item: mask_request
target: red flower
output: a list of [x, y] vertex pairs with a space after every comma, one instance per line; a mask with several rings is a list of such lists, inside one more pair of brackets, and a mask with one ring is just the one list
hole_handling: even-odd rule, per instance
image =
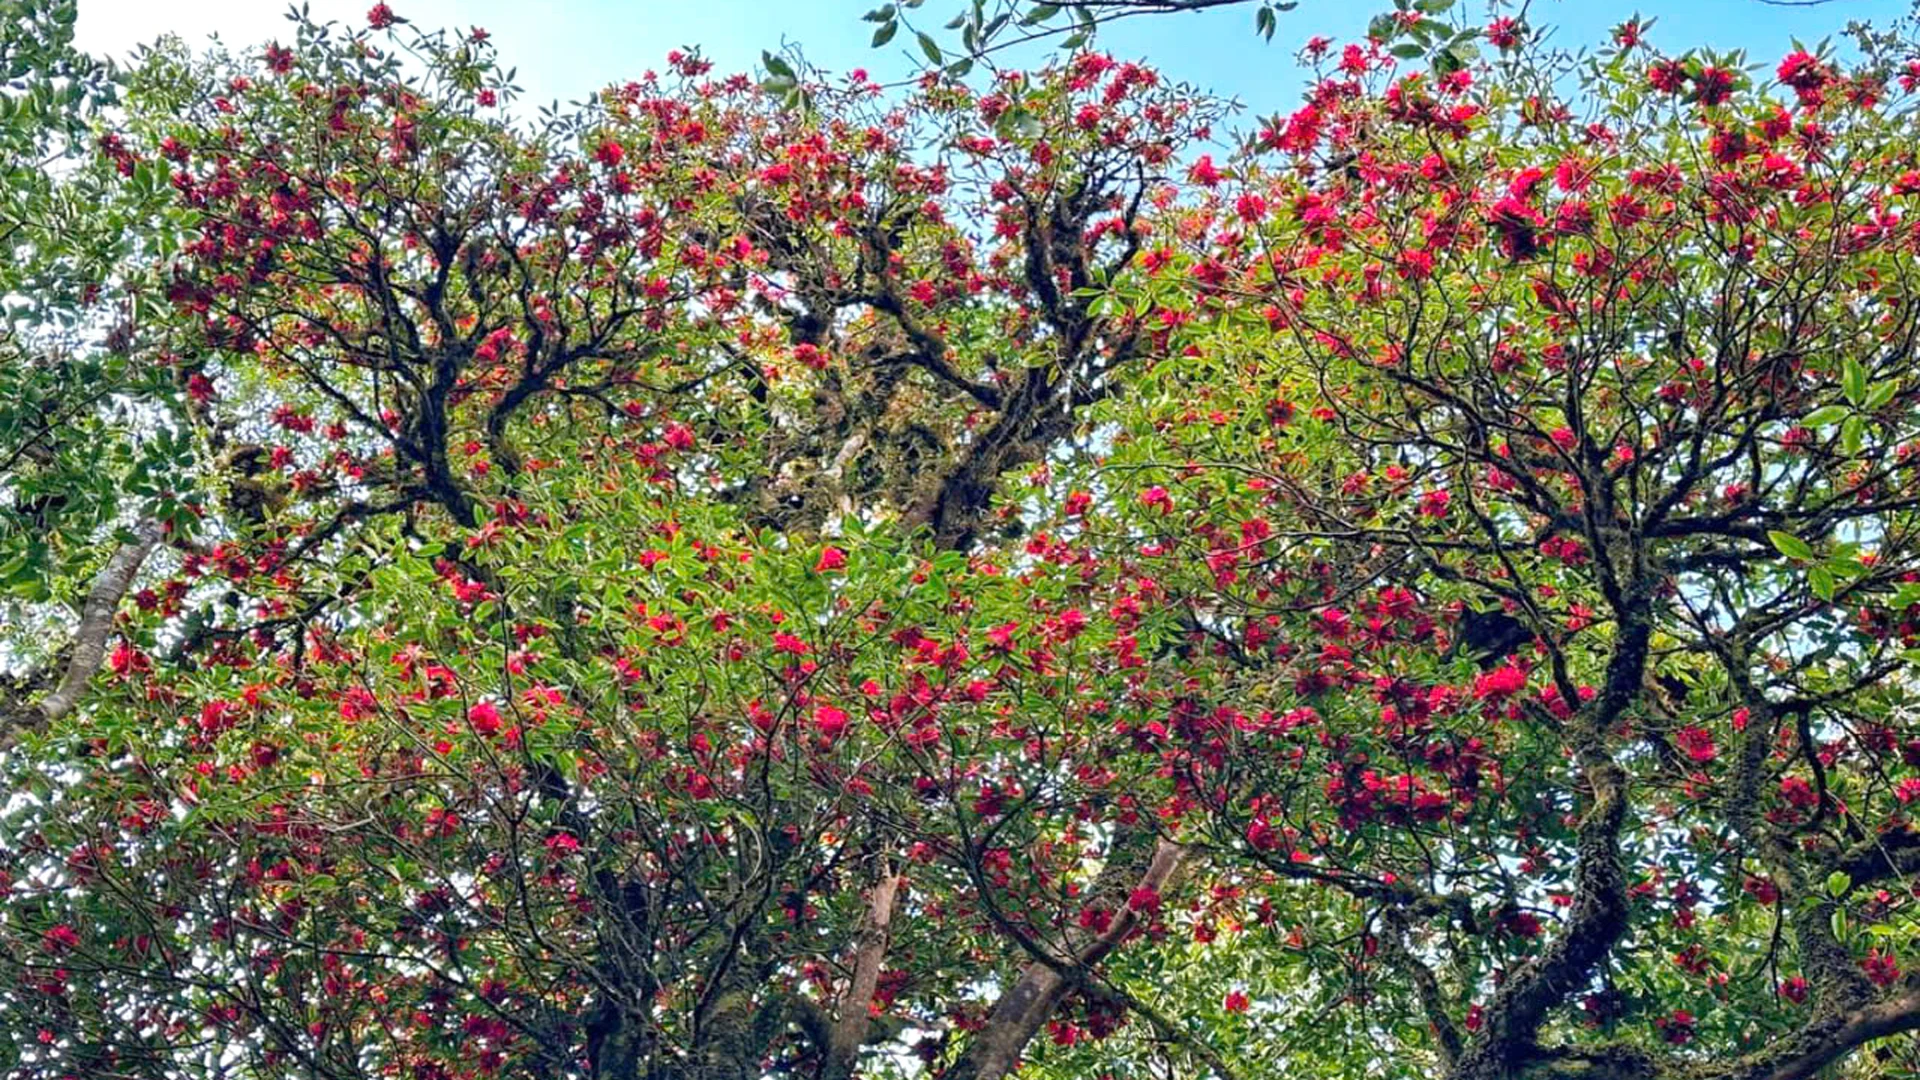
[[1527, 671], [1510, 663], [1492, 671], [1481, 674], [1475, 681], [1474, 694], [1479, 700], [1503, 699], [1519, 693], [1525, 688], [1528, 678]]
[[79, 947], [80, 939], [74, 928], [62, 922], [43, 933], [43, 941], [48, 951], [56, 953]]
[[467, 715], [470, 726], [481, 736], [492, 736], [500, 730], [502, 719], [498, 708], [492, 702], [480, 702], [470, 707]]
[[136, 673], [142, 673], [151, 670], [151, 663], [145, 655], [125, 642], [120, 642], [115, 648], [110, 657], [110, 669], [118, 676], [124, 678]]
[[1733, 71], [1711, 66], [1703, 67], [1696, 79], [1697, 90], [1700, 101], [1708, 106], [1725, 103], [1731, 96], [1735, 85], [1736, 75]]
[[814, 719], [817, 728], [823, 736], [830, 740], [837, 739], [845, 730], [848, 725], [848, 715], [845, 711], [829, 705], [822, 705], [815, 710]]
[[811, 343], [802, 343], [795, 346], [793, 350], [794, 358], [805, 366], [815, 370], [823, 370], [827, 367], [828, 361], [827, 356], [815, 345]]
[[1246, 828], [1246, 839], [1250, 846], [1261, 851], [1270, 851], [1279, 846], [1280, 840], [1279, 834], [1267, 821], [1255, 819]]
[[1801, 50], [1789, 54], [1780, 62], [1776, 74], [1781, 83], [1794, 89], [1803, 100], [1812, 95], [1816, 95], [1831, 77], [1825, 66], [1813, 55]]
[[1526, 939], [1538, 938], [1544, 927], [1537, 915], [1525, 911], [1512, 913], [1503, 923], [1503, 929], [1516, 936]]
[[1711, 734], [1699, 726], [1686, 726], [1675, 732], [1674, 740], [1693, 762], [1704, 763], [1714, 760], [1718, 753]]
[[1230, 1013], [1246, 1013], [1250, 1007], [1250, 999], [1247, 994], [1239, 990], [1233, 990], [1226, 994], [1223, 1003], [1225, 1010]]
[[1654, 90], [1670, 94], [1676, 94], [1683, 90], [1687, 80], [1687, 74], [1683, 65], [1671, 60], [1661, 60], [1650, 66], [1648, 73], [1648, 83]]
[[1691, 1014], [1685, 1010], [1676, 1010], [1668, 1016], [1659, 1018], [1655, 1021], [1655, 1025], [1667, 1042], [1676, 1045], [1681, 1045], [1691, 1040], [1694, 1034], [1695, 1021]]
[[1142, 886], [1132, 891], [1129, 896], [1128, 903], [1129, 908], [1136, 912], [1152, 913], [1158, 911], [1161, 905], [1161, 898], [1158, 892], [1149, 886]]
[[1811, 786], [1805, 779], [1795, 776], [1782, 777], [1780, 784], [1780, 793], [1785, 800], [1796, 807], [1806, 808], [1818, 801], [1818, 796]]
[[395, 24], [399, 19], [389, 5], [383, 2], [375, 4], [367, 13], [368, 24], [375, 29], [384, 29]]
[[823, 549], [814, 570], [819, 573], [826, 573], [843, 569], [847, 563], [846, 554], [840, 549], [830, 546]]
[[1743, 887], [1744, 891], [1761, 903], [1770, 905], [1776, 902], [1779, 896], [1777, 888], [1771, 880], [1765, 877], [1750, 874], [1745, 880]]
[[1886, 987], [1899, 980], [1901, 974], [1899, 966], [1892, 955], [1873, 948], [1860, 965], [1870, 980], [1879, 986]]

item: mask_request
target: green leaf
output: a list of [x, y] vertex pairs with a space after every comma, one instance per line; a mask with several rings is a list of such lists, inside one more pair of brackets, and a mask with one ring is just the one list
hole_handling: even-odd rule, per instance
[[1857, 407], [1864, 405], [1867, 397], [1867, 374], [1864, 366], [1858, 359], [1850, 357], [1845, 360], [1843, 367], [1843, 388], [1847, 401]]
[[1848, 418], [1842, 426], [1842, 444], [1844, 452], [1850, 456], [1859, 454], [1864, 441], [1866, 422], [1863, 416], [1856, 414]]
[[930, 63], [937, 65], [942, 64], [944, 55], [940, 47], [932, 37], [924, 32], [916, 32], [919, 47]]
[[1870, 412], [1880, 409], [1890, 402], [1898, 391], [1898, 383], [1894, 380], [1883, 380], [1873, 386], [1867, 396], [1863, 409]]
[[763, 65], [773, 75], [791, 82], [797, 79], [794, 69], [783, 59], [767, 51], [763, 51]]
[[1812, 568], [1808, 573], [1809, 583], [1811, 589], [1817, 597], [1824, 601], [1831, 601], [1836, 593], [1837, 584], [1833, 572], [1824, 565]]
[[1849, 407], [1837, 404], [1832, 404], [1816, 410], [1805, 417], [1803, 423], [1809, 428], [1819, 428], [1834, 425], [1850, 414]]
[[871, 46], [876, 48], [886, 45], [896, 34], [900, 24], [896, 21], [888, 21], [877, 28], [872, 37]]
[[1029, 110], [1022, 107], [1015, 107], [1002, 114], [995, 123], [995, 132], [1003, 139], [1037, 139], [1043, 130], [1039, 121]]
[[887, 4], [866, 13], [862, 18], [866, 21], [878, 23], [885, 23], [894, 21], [895, 9], [892, 4]]
[[1796, 560], [1810, 560], [1816, 557], [1812, 547], [1802, 540], [1788, 533], [1776, 530], [1768, 531], [1769, 540], [1780, 553]]
[[1834, 871], [1828, 875], [1825, 885], [1829, 895], [1837, 899], [1846, 895], [1851, 889], [1853, 884], [1849, 875], [1841, 871]]

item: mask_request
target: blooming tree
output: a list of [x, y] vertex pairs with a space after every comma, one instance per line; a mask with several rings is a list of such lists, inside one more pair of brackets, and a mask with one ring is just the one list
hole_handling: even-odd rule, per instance
[[15, 793], [0, 812], [0, 1060], [19, 1077], [1060, 1077], [1265, 1074], [1801, 1078], [1841, 1061], [1900, 1069], [1895, 1036], [1920, 1027], [1912, 952], [1920, 757], [1907, 665], [1920, 597], [1915, 511], [1912, 97], [1920, 82], [1898, 35], [1864, 39], [1854, 60], [1797, 49], [1759, 78], [1732, 58], [1660, 52], [1637, 21], [1577, 64], [1511, 17], [1470, 28], [1409, 7], [1351, 46], [1311, 42], [1308, 100], [1226, 147], [1219, 106], [1141, 66], [1083, 50], [1029, 74], [932, 72], [902, 93], [770, 55], [758, 83], [683, 52], [576, 113], [510, 120], [516, 89], [483, 31], [421, 33], [382, 3], [355, 29], [295, 20], [288, 40], [233, 55], [160, 47], [134, 71], [97, 165], [132, 197], [169, 201], [118, 280], [147, 309], [115, 346], [145, 373], [138, 417], [170, 451], [126, 502], [53, 691], [6, 721]]

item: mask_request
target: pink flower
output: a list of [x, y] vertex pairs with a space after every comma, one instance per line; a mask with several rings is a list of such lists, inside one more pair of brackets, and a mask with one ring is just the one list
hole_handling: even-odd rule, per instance
[[398, 18], [390, 6], [384, 2], [375, 4], [367, 13], [367, 19], [370, 26], [375, 29], [384, 29], [393, 25], [397, 22]]
[[814, 570], [819, 573], [826, 573], [843, 569], [847, 562], [847, 555], [838, 548], [829, 546], [823, 549]]

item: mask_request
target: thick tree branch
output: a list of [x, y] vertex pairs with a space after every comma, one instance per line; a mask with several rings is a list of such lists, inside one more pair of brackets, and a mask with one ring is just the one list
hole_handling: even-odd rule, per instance
[[0, 751], [12, 746], [21, 736], [62, 719], [74, 709], [104, 657], [114, 615], [140, 569], [164, 533], [160, 521], [146, 518], [135, 527], [133, 539], [121, 545], [96, 575], [83, 604], [70, 655], [58, 685], [23, 716], [11, 717], [6, 727], [0, 729]]
[[[1107, 929], [1079, 949], [1059, 966], [1036, 961], [1027, 965], [1013, 985], [1000, 996], [984, 1028], [973, 1037], [959, 1061], [946, 1073], [946, 1080], [999, 1080], [1013, 1072], [1025, 1047], [1054, 1013], [1074, 982], [1061, 968], [1089, 968], [1113, 951], [1135, 929], [1140, 917], [1129, 905], [1115, 914]], [[1184, 864], [1187, 848], [1161, 839], [1135, 888], [1158, 891], [1165, 887]]]
[[888, 870], [868, 893], [866, 910], [855, 951], [852, 976], [839, 1002], [839, 1016], [832, 1029], [822, 1076], [825, 1080], [851, 1080], [860, 1050], [866, 1039], [869, 1022], [869, 1008], [890, 941], [892, 920], [903, 877]]

